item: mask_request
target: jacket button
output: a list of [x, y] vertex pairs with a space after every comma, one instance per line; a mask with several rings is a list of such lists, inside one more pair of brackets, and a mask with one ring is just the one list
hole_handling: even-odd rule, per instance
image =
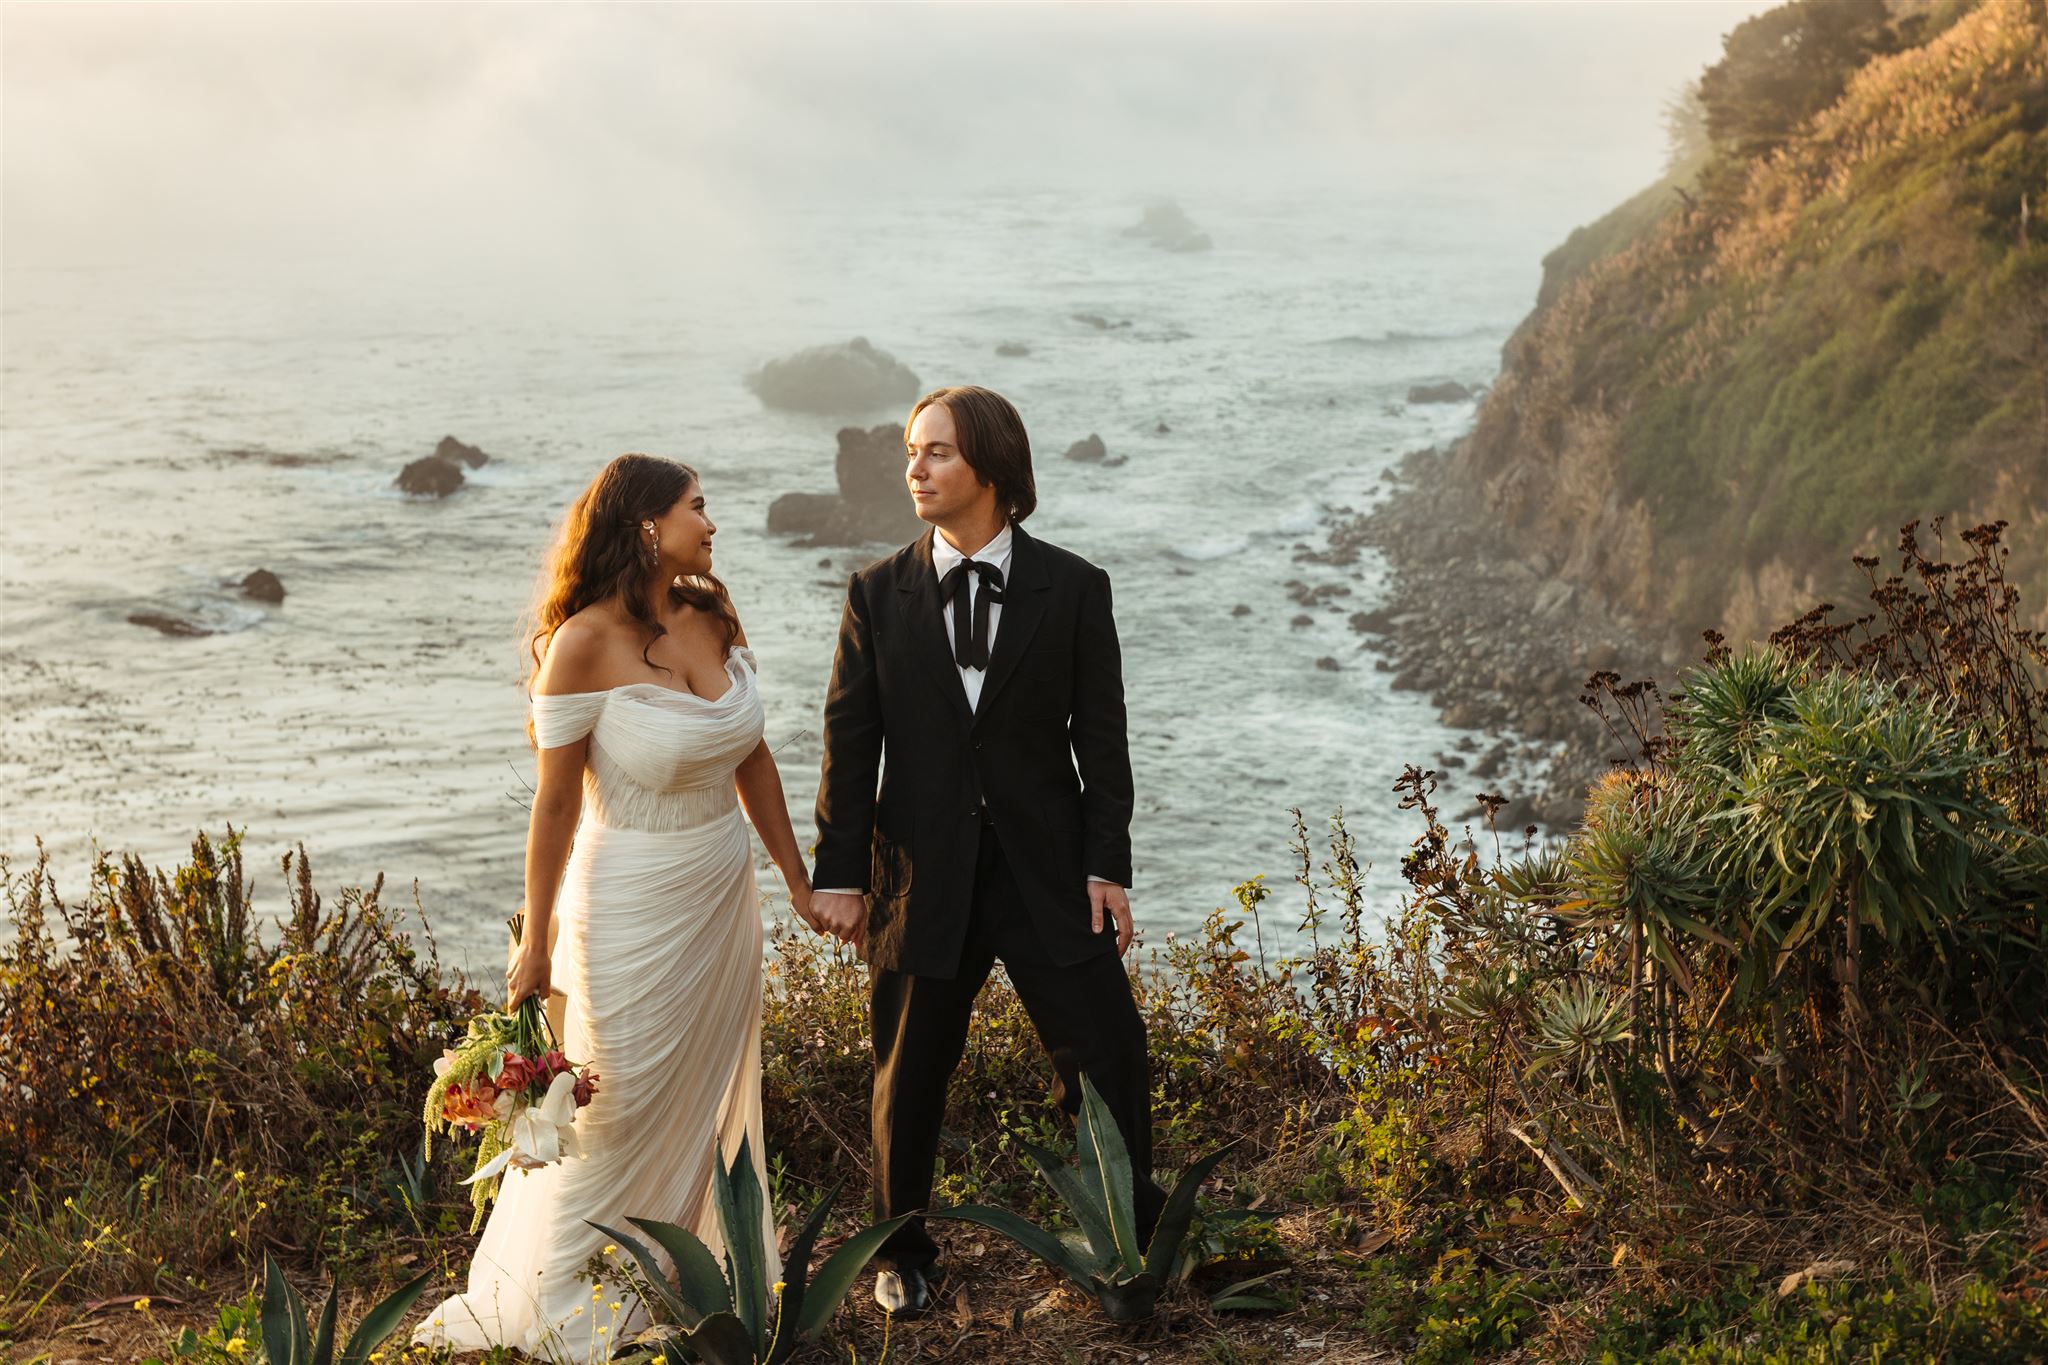
[[972, 750], [979, 751], [982, 747], [982, 743], [977, 739], [972, 742]]
[[968, 816], [979, 817], [981, 809], [979, 805], [968, 807], [967, 812]]

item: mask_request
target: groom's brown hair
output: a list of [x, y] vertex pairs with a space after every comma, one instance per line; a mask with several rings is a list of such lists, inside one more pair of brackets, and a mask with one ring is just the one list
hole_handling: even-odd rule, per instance
[[1036, 496], [1029, 437], [1017, 409], [1001, 395], [978, 385], [947, 386], [929, 392], [916, 402], [905, 424], [906, 434], [920, 412], [934, 403], [944, 404], [954, 421], [962, 455], [981, 481], [996, 488], [997, 497], [1012, 522], [1022, 523], [1036, 507]]

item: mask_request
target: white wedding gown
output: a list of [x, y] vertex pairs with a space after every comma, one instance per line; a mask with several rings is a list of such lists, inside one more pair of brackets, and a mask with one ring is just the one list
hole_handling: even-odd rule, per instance
[[779, 1280], [773, 1213], [767, 1206], [760, 1096], [762, 937], [747, 825], [737, 800], [734, 769], [756, 747], [765, 726], [751, 651], [735, 645], [726, 660], [729, 688], [716, 702], [656, 684], [632, 684], [604, 692], [533, 697], [538, 747], [557, 748], [589, 735], [583, 811], [554, 911], [560, 928], [552, 957], [552, 983], [567, 995], [563, 1047], [570, 1060], [595, 1066], [599, 1090], [574, 1121], [584, 1155], [533, 1171], [507, 1171], [469, 1271], [466, 1290], [432, 1309], [413, 1340], [468, 1351], [502, 1344], [544, 1360], [599, 1361], [647, 1321], [617, 1279], [593, 1280], [584, 1266], [608, 1241], [586, 1219], [630, 1232], [629, 1216], [689, 1226], [723, 1261], [723, 1245], [712, 1192], [714, 1161], [730, 1162], [745, 1135], [764, 1189], [764, 1251]]

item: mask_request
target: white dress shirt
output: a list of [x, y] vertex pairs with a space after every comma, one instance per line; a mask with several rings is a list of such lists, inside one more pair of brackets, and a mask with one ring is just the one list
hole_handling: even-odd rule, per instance
[[[992, 565], [1008, 582], [1013, 534], [1007, 521], [1002, 530], [971, 558], [978, 562]], [[941, 583], [952, 569], [969, 557], [953, 546], [943, 533], [934, 530], [932, 544], [932, 557], [934, 569]], [[976, 711], [987, 671], [955, 664], [971, 711]], [[989, 607], [988, 639], [989, 653], [993, 657], [1003, 608], [1000, 600], [992, 600]], [[957, 657], [953, 604], [942, 602], [942, 614], [950, 651]], [[976, 598], [983, 588], [982, 575], [970, 571], [963, 589], [967, 591], [970, 616]]]
[[[994, 566], [1008, 584], [1013, 540], [1011, 526], [1008, 522], [996, 536], [972, 556], [965, 555], [936, 528], [932, 534], [932, 561], [937, 576], [942, 584], [946, 574], [967, 558]], [[977, 710], [986, 675], [985, 670], [955, 664], [971, 713]], [[988, 645], [992, 660], [1003, 608], [1001, 600], [993, 600], [989, 606]], [[950, 651], [957, 658], [952, 604], [941, 602], [941, 613]], [[971, 571], [962, 589], [968, 593], [970, 620], [975, 598], [982, 588], [982, 576]], [[852, 891], [819, 890], [816, 894], [860, 894]], [[1108, 879], [1090, 874], [1087, 881], [1108, 883]]]

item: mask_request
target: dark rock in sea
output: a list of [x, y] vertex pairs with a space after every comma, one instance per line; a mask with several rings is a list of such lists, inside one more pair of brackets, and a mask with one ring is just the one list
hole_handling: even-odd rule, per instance
[[1170, 433], [1172, 429], [1165, 421], [1161, 420], [1156, 424], [1155, 431], [1156, 434], [1166, 434]]
[[1180, 206], [1172, 201], [1156, 201], [1146, 207], [1140, 222], [1124, 230], [1123, 236], [1147, 240], [1160, 249], [1176, 252], [1191, 252], [1211, 249], [1212, 243], [1208, 235], [1200, 231]]
[[216, 459], [226, 461], [259, 463], [281, 468], [303, 468], [337, 463], [347, 457], [337, 452], [310, 453], [272, 450], [258, 447], [221, 448], [212, 452]]
[[166, 636], [177, 638], [204, 637], [216, 632], [187, 618], [154, 611], [136, 611], [129, 614], [127, 618], [129, 623], [153, 629]]
[[482, 467], [490, 458], [480, 448], [466, 443], [451, 435], [442, 437], [434, 453], [436, 457], [459, 462], [473, 469]]
[[905, 543], [917, 537], [925, 527], [917, 517], [903, 478], [903, 426], [885, 423], [870, 429], [850, 427], [840, 429], [835, 465], [838, 493], [787, 493], [774, 500], [767, 515], [770, 533], [807, 536], [811, 546], [854, 545], [878, 541]]
[[1076, 313], [1071, 315], [1072, 319], [1100, 331], [1127, 329], [1133, 324], [1128, 320], [1112, 321], [1100, 315], [1088, 313]]
[[1454, 381], [1412, 386], [1408, 391], [1407, 402], [1411, 404], [1433, 404], [1463, 402], [1471, 400], [1474, 396], [1474, 392], [1462, 384]]
[[1251, 614], [1251, 609], [1248, 604], [1240, 603], [1233, 606], [1230, 614], [1234, 617], [1243, 617]]
[[1305, 614], [1298, 614], [1291, 619], [1289, 627], [1297, 629], [1308, 627], [1314, 624], [1312, 617]]
[[1106, 446], [1098, 434], [1091, 433], [1089, 437], [1071, 444], [1065, 453], [1065, 458], [1071, 460], [1100, 463], [1107, 458]]
[[412, 461], [403, 468], [395, 480], [396, 485], [408, 495], [427, 497], [445, 497], [460, 488], [465, 480], [460, 463], [436, 454]]
[[746, 377], [747, 387], [767, 406], [796, 411], [829, 414], [855, 414], [912, 402], [922, 389], [916, 373], [860, 336], [848, 342], [814, 347], [784, 358], [767, 362]]
[[1466, 766], [1466, 759], [1456, 753], [1444, 752], [1438, 755], [1436, 759], [1436, 766], [1443, 770], [1453, 770], [1460, 769]]
[[1385, 606], [1353, 613], [1349, 619], [1349, 624], [1354, 631], [1361, 633], [1387, 634], [1391, 627], [1391, 612]]
[[1341, 666], [1338, 660], [1330, 656], [1322, 656], [1316, 662], [1317, 670], [1331, 672], [1340, 671]]
[[281, 581], [272, 571], [260, 568], [251, 572], [239, 584], [245, 597], [271, 604], [281, 603], [287, 593]]
[[1013, 358], [1028, 357], [1031, 353], [1029, 348], [1026, 344], [1011, 342], [1002, 342], [995, 347], [995, 353], [999, 356]]

